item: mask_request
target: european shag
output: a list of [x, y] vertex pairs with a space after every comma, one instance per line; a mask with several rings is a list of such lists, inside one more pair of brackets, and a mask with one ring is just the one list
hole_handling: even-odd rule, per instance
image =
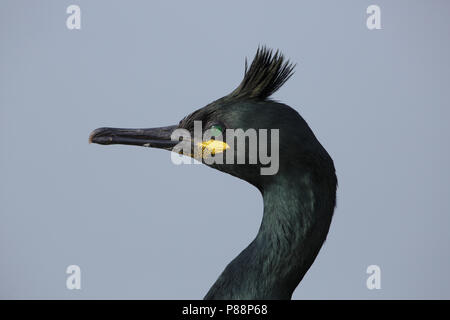
[[[235, 259], [230, 262], [206, 295], [204, 299], [291, 299], [293, 292], [313, 262], [327, 236], [336, 202], [337, 177], [332, 159], [317, 139], [306, 122], [297, 111], [286, 105], [273, 100], [269, 97], [282, 86], [293, 74], [294, 65], [287, 61], [279, 51], [274, 52], [270, 49], [262, 47], [257, 52], [249, 68], [246, 61], [243, 80], [234, 91], [183, 118], [178, 125], [146, 129], [99, 128], [91, 133], [89, 141], [98, 144], [124, 144], [160, 148], [172, 151], [181, 140], [170, 137], [175, 129], [184, 129], [193, 134], [195, 121], [199, 121], [204, 129], [219, 131], [218, 136], [227, 129], [279, 129], [279, 169], [275, 175], [262, 175], [260, 169], [265, 166], [259, 162], [255, 164], [246, 163], [206, 163], [201, 156], [200, 160], [209, 166], [242, 179], [255, 186], [263, 195], [264, 211], [262, 220], [257, 236]], [[211, 141], [222, 143], [227, 147], [215, 149], [224, 154], [231, 151], [225, 138], [217, 141], [215, 137], [199, 144], [204, 152]], [[185, 140], [192, 145], [192, 151], [195, 147], [195, 141]], [[193, 157], [193, 153], [175, 151]], [[250, 152], [247, 145], [244, 153]]]

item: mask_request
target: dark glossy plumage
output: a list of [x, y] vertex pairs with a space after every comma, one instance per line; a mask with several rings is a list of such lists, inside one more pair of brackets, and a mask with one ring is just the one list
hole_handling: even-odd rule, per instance
[[101, 144], [113, 144], [117, 143], [149, 146], [171, 150], [170, 143], [170, 132], [176, 128], [183, 128], [193, 133], [194, 121], [201, 121], [204, 130], [218, 123], [228, 129], [279, 129], [279, 171], [274, 175], [260, 175], [261, 164], [211, 164], [212, 167], [247, 181], [255, 186], [262, 194], [264, 202], [264, 212], [262, 222], [257, 236], [225, 269], [205, 297], [205, 299], [290, 299], [293, 292], [313, 262], [327, 236], [336, 202], [337, 179], [332, 159], [316, 138], [305, 120], [291, 107], [271, 100], [269, 96], [282, 86], [293, 73], [293, 65], [283, 59], [282, 55], [265, 48], [260, 48], [239, 86], [230, 94], [207, 105], [182, 119], [177, 126], [153, 129], [124, 129], [104, 128], [98, 129], [91, 134], [90, 141]]

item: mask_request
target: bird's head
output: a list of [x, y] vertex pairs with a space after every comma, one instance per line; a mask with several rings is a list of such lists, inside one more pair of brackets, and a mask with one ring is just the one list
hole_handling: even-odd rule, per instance
[[145, 129], [100, 128], [93, 131], [89, 138], [90, 142], [104, 145], [121, 144], [160, 148], [192, 157], [216, 169], [233, 175], [249, 182], [261, 190], [267, 184], [275, 180], [281, 174], [286, 174], [302, 165], [312, 170], [317, 164], [317, 160], [328, 156], [302, 117], [293, 109], [286, 105], [270, 100], [270, 96], [284, 84], [292, 75], [294, 66], [283, 58], [278, 51], [273, 54], [271, 50], [263, 47], [258, 50], [249, 68], [246, 63], [244, 78], [239, 86], [231, 93], [184, 117], [177, 125]]

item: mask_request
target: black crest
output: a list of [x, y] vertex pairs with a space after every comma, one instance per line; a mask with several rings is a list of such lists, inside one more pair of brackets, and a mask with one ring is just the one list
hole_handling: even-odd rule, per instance
[[243, 99], [266, 100], [275, 92], [292, 76], [295, 65], [285, 60], [283, 55], [277, 50], [274, 54], [272, 50], [265, 47], [259, 47], [249, 69], [247, 66], [247, 59], [245, 62], [245, 72], [243, 80], [237, 88], [226, 97], [233, 99]]

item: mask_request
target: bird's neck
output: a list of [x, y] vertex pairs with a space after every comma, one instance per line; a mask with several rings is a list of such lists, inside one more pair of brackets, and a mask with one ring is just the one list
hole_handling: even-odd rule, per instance
[[328, 233], [335, 201], [326, 197], [333, 197], [332, 190], [330, 195], [325, 192], [315, 192], [321, 188], [313, 184], [310, 173], [297, 175], [296, 179], [280, 177], [277, 182], [265, 188], [263, 192], [264, 204], [264, 214], [258, 234], [251, 244], [234, 259], [226, 268], [204, 299], [290, 299], [293, 292], [313, 262]]

